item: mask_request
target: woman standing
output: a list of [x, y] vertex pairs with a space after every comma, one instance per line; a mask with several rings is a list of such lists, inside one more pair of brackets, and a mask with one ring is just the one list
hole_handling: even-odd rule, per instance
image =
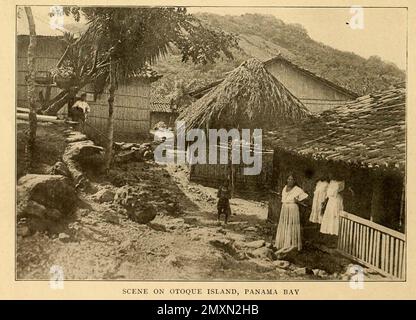
[[326, 234], [334, 235], [338, 235], [339, 223], [339, 216], [343, 208], [343, 199], [341, 193], [344, 189], [345, 185], [344, 181], [335, 180], [331, 180], [328, 186], [327, 193], [328, 202], [327, 202], [321, 224], [320, 232]]
[[327, 197], [327, 191], [329, 183], [328, 184], [328, 179], [324, 177], [321, 177], [317, 182], [314, 194], [312, 205], [311, 215], [310, 216], [309, 221], [320, 224], [322, 222], [323, 210], [323, 205]]
[[277, 229], [276, 240], [275, 245], [279, 253], [289, 252], [293, 249], [301, 250], [302, 247], [300, 223], [299, 206], [303, 200], [307, 198], [308, 196], [301, 188], [296, 185], [296, 181], [294, 176], [292, 173], [287, 179], [287, 183], [282, 192], [282, 204], [279, 222]]

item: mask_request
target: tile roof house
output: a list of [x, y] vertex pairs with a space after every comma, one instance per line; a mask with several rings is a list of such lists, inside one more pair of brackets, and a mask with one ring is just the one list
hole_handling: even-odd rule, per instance
[[340, 106], [297, 124], [278, 128], [263, 135], [263, 145], [274, 150], [273, 162], [272, 189], [270, 193], [268, 220], [275, 223], [279, 220], [281, 201], [279, 194], [285, 185], [289, 172], [294, 173], [298, 183], [308, 195], [312, 203], [316, 182], [331, 175], [345, 182], [345, 188], [342, 193], [343, 203], [343, 210], [339, 215], [339, 235], [331, 239], [323, 236], [319, 229], [320, 225], [309, 221], [310, 210], [302, 213], [303, 237], [315, 244], [333, 247], [345, 255], [388, 276], [404, 279], [406, 270], [402, 267], [405, 260], [406, 188], [405, 184], [406, 154], [406, 90], [402, 86], [361, 97], [345, 105]]
[[178, 116], [178, 112], [173, 108], [170, 97], [165, 97], [158, 95], [153, 94], [150, 98], [150, 107], [151, 111], [150, 116], [150, 128], [154, 128], [156, 124], [160, 122], [164, 122], [168, 127], [174, 127], [174, 122]]
[[349, 103], [324, 112], [301, 123], [269, 132], [264, 136], [264, 144], [292, 151], [304, 156], [309, 156], [315, 159], [342, 161], [368, 167], [380, 167], [404, 170], [405, 164], [405, 152], [406, 138], [405, 113], [406, 93], [404, 88], [394, 88], [389, 90], [375, 93], [361, 97]]

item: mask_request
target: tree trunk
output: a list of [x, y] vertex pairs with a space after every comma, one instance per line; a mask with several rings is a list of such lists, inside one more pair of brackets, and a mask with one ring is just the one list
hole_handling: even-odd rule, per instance
[[113, 147], [114, 121], [113, 116], [116, 85], [116, 75], [114, 62], [110, 62], [110, 79], [109, 96], [108, 101], [109, 111], [108, 115], [107, 124], [107, 138], [105, 152], [105, 169], [108, 173], [112, 163]]
[[36, 136], [37, 125], [36, 106], [35, 78], [36, 74], [35, 65], [35, 60], [36, 36], [35, 25], [33, 17], [31, 7], [25, 7], [25, 12], [27, 17], [29, 28], [30, 35], [30, 39], [27, 53], [28, 65], [28, 76], [27, 80], [28, 88], [28, 96], [30, 112], [29, 113], [29, 135], [26, 147], [26, 172], [30, 172], [32, 167]]
[[70, 93], [67, 91], [63, 91], [57, 95], [51, 102], [47, 108], [43, 112], [43, 114], [48, 115], [56, 115], [57, 112], [69, 101], [70, 97]]

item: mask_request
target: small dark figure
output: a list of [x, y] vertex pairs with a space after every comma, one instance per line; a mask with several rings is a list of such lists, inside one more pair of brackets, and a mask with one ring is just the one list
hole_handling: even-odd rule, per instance
[[225, 223], [227, 224], [229, 216], [231, 215], [231, 210], [229, 200], [231, 197], [231, 192], [229, 188], [229, 183], [227, 179], [219, 189], [217, 195], [219, 199], [217, 204], [218, 216], [218, 222], [220, 219], [221, 214], [225, 214]]

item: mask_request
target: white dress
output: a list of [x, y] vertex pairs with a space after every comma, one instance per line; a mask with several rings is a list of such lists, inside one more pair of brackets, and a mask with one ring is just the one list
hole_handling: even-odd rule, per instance
[[325, 200], [327, 196], [327, 191], [329, 183], [326, 181], [318, 181], [315, 188], [311, 214], [309, 220], [314, 223], [321, 223], [322, 219], [321, 210], [322, 212], [322, 205]]
[[279, 221], [277, 229], [275, 245], [279, 252], [287, 252], [295, 248], [301, 250], [302, 247], [300, 227], [299, 206], [295, 203], [295, 199], [301, 201], [307, 198], [308, 196], [300, 187], [294, 186], [288, 193], [285, 186], [282, 192], [282, 204]]
[[345, 185], [343, 181], [339, 181], [331, 180], [328, 187], [327, 192], [328, 201], [325, 210], [322, 220], [321, 225], [320, 232], [325, 234], [338, 235], [339, 221], [339, 215], [342, 210], [343, 212], [343, 197], [338, 193], [343, 190]]

